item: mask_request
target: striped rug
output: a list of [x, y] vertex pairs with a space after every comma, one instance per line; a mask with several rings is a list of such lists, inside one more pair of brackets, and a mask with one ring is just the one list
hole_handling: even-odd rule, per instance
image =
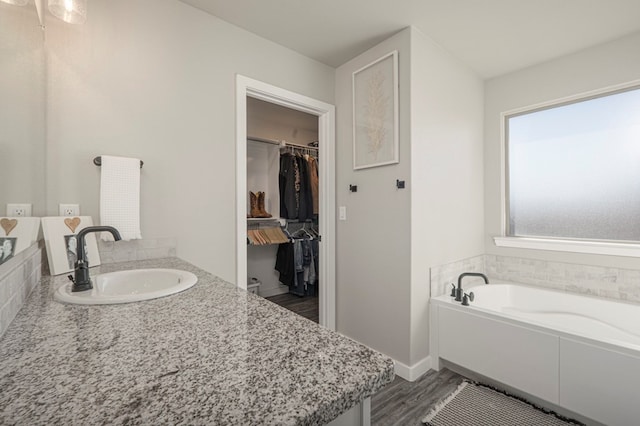
[[476, 383], [465, 381], [450, 395], [436, 406], [428, 415], [423, 418], [422, 422], [429, 426], [463, 426], [467, 425], [478, 426], [555, 426], [578, 425], [583, 424], [572, 420], [562, 418], [551, 412], [546, 412], [528, 403]]

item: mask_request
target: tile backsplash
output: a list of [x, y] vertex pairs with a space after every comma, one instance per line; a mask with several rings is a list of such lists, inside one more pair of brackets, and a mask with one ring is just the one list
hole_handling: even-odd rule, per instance
[[[456, 283], [460, 273], [469, 271], [485, 273], [492, 282], [512, 282], [602, 297], [636, 302], [640, 302], [640, 270], [625, 269], [539, 260], [515, 257], [492, 255], [482, 255], [434, 267], [430, 271], [432, 298], [450, 292], [450, 283]], [[481, 279], [468, 279], [465, 284], [483, 283]]]
[[145, 239], [115, 242], [98, 240], [98, 247], [102, 264], [130, 261], [154, 259], [159, 258], [176, 257], [176, 238], [153, 238], [151, 239]]
[[27, 249], [19, 253], [5, 263], [0, 266], [0, 336], [2, 336], [7, 328], [23, 305], [31, 292], [40, 282], [44, 268], [44, 273], [48, 273], [47, 269], [46, 254], [44, 250], [44, 244], [35, 244]]

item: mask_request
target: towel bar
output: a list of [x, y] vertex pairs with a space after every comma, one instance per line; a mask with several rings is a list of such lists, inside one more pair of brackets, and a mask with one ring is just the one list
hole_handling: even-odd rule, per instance
[[[93, 158], [93, 163], [97, 166], [101, 166], [101, 158], [100, 156]], [[142, 168], [144, 163], [142, 162], [144, 161], [140, 160], [140, 168]]]

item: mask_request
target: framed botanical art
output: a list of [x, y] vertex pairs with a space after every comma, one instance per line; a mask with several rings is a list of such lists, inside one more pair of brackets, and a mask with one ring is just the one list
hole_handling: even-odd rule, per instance
[[393, 51], [354, 72], [352, 78], [353, 100], [353, 166], [355, 170], [392, 164], [399, 162], [398, 93], [398, 51]]
[[[93, 225], [91, 216], [81, 216], [79, 217], [42, 217], [42, 224], [43, 232], [51, 274], [56, 275], [67, 273], [74, 270], [74, 265], [77, 259], [79, 249], [77, 238], [77, 233], [86, 227]], [[84, 248], [90, 268], [101, 264], [96, 240], [95, 233], [88, 233], [85, 238], [85, 246]]]
[[37, 241], [38, 234], [40, 227], [40, 218], [34, 217], [2, 217], [0, 220], [0, 264], [4, 263], [15, 255], [29, 247]]

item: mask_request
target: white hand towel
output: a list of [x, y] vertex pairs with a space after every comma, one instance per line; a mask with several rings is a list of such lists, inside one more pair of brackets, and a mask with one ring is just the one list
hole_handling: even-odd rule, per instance
[[[113, 226], [118, 230], [123, 240], [141, 239], [140, 222], [140, 159], [119, 157], [101, 155], [101, 192], [100, 203], [101, 225]], [[105, 241], [114, 241], [110, 233], [103, 232], [101, 238]]]

